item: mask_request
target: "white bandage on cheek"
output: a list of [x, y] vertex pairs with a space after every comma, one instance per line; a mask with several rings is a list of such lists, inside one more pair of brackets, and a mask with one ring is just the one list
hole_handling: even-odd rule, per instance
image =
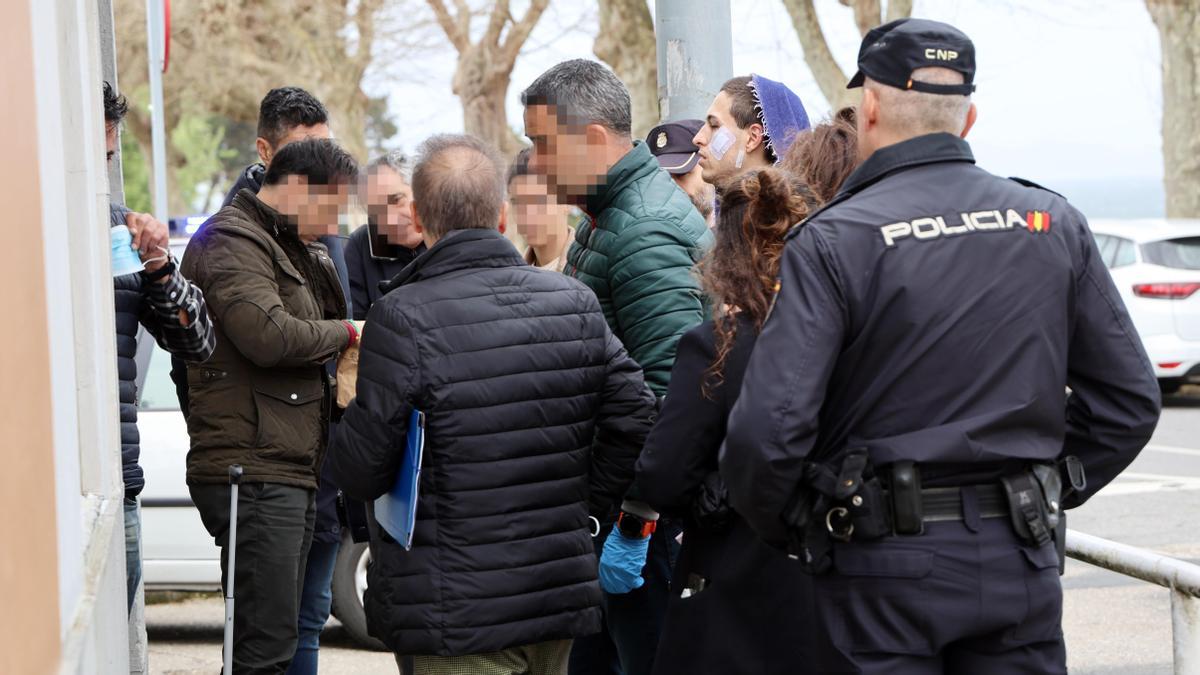
[[746, 155], [744, 146], [739, 148], [738, 154], [735, 161], [735, 168], [738, 169], [742, 168]]
[[733, 146], [736, 142], [736, 136], [725, 127], [720, 127], [714, 133], [711, 139], [709, 146], [710, 151], [714, 159], [721, 160]]

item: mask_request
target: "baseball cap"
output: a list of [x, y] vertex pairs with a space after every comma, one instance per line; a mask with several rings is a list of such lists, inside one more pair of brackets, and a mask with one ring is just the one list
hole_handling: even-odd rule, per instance
[[[974, 92], [975, 56], [973, 43], [965, 34], [949, 24], [925, 19], [908, 18], [893, 21], [870, 30], [863, 39], [857, 61], [858, 71], [848, 83], [847, 88], [861, 87], [866, 77], [893, 87], [935, 94], [956, 95], [968, 95]], [[964, 74], [964, 84], [937, 84], [915, 81], [911, 77], [914, 70], [926, 67], [945, 67]]]
[[692, 141], [704, 123], [700, 120], [687, 119], [668, 122], [654, 127], [647, 135], [646, 142], [651, 152], [657, 159], [662, 168], [672, 174], [684, 174], [690, 172], [698, 161], [698, 148]]

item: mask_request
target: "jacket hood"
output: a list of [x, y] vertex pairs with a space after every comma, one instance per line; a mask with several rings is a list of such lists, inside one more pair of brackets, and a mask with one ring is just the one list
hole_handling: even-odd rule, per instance
[[435, 277], [468, 268], [496, 268], [528, 265], [512, 243], [499, 232], [491, 229], [467, 229], [450, 231], [423, 254], [419, 256], [382, 289], [385, 293], [405, 284]]

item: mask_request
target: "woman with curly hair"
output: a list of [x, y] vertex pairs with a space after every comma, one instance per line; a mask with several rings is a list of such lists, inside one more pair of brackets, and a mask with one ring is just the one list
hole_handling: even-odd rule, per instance
[[736, 400], [751, 350], [768, 313], [774, 292], [785, 234], [817, 204], [806, 184], [777, 169], [767, 168], [739, 176], [722, 195], [712, 252], [699, 264], [703, 287], [716, 309], [714, 317], [682, 336], [661, 416], [647, 440], [637, 466], [637, 486], [644, 500], [662, 513], [681, 518], [684, 523], [683, 545], [672, 578], [671, 596], [655, 662], [656, 673], [804, 673], [815, 631], [807, 621], [810, 579], [782, 552], [766, 545], [728, 505], [717, 467], [728, 414]]
[[857, 140], [856, 113], [854, 107], [844, 107], [829, 119], [813, 127], [809, 132], [799, 135], [779, 164], [779, 168], [798, 178], [807, 185], [822, 205], [828, 202], [836, 195], [844, 181], [857, 166]]

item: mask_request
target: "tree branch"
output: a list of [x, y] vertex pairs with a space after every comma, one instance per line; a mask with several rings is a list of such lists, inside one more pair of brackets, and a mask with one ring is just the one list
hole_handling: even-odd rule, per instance
[[805, 59], [823, 94], [833, 109], [836, 110], [852, 102], [845, 88], [847, 77], [835, 60], [824, 36], [811, 0], [783, 0], [803, 49]]
[[[469, 35], [462, 31], [460, 24], [456, 22], [449, 12], [442, 0], [426, 0], [433, 11], [438, 23], [450, 41], [460, 54], [469, 48]], [[460, 22], [463, 16], [459, 16]]]
[[646, 0], [599, 0], [599, 28], [593, 46], [593, 53], [612, 68], [629, 90], [632, 104], [632, 129], [634, 137], [642, 137], [660, 120], [660, 109], [658, 100], [656, 46], [653, 21]]
[[549, 0], [532, 0], [530, 6], [522, 19], [510, 28], [501, 51], [501, 56], [505, 64], [511, 69], [524, 44], [549, 4]]
[[869, 30], [881, 24], [882, 8], [881, 10], [880, 0], [854, 0], [853, 5], [853, 9], [856, 25], [861, 36], [865, 36]]
[[490, 15], [488, 25], [482, 38], [480, 44], [491, 45], [498, 47], [500, 46], [500, 37], [505, 27], [511, 19], [511, 14], [508, 0], [493, 0], [494, 3]]
[[902, 18], [906, 18], [911, 16], [913, 8], [913, 0], [889, 0], [888, 3], [884, 22], [890, 22]]
[[375, 18], [383, 3], [383, 0], [360, 0], [354, 16], [354, 21], [358, 35], [358, 44], [352, 59], [355, 68], [359, 75], [358, 80], [371, 62], [373, 45], [375, 36]]

